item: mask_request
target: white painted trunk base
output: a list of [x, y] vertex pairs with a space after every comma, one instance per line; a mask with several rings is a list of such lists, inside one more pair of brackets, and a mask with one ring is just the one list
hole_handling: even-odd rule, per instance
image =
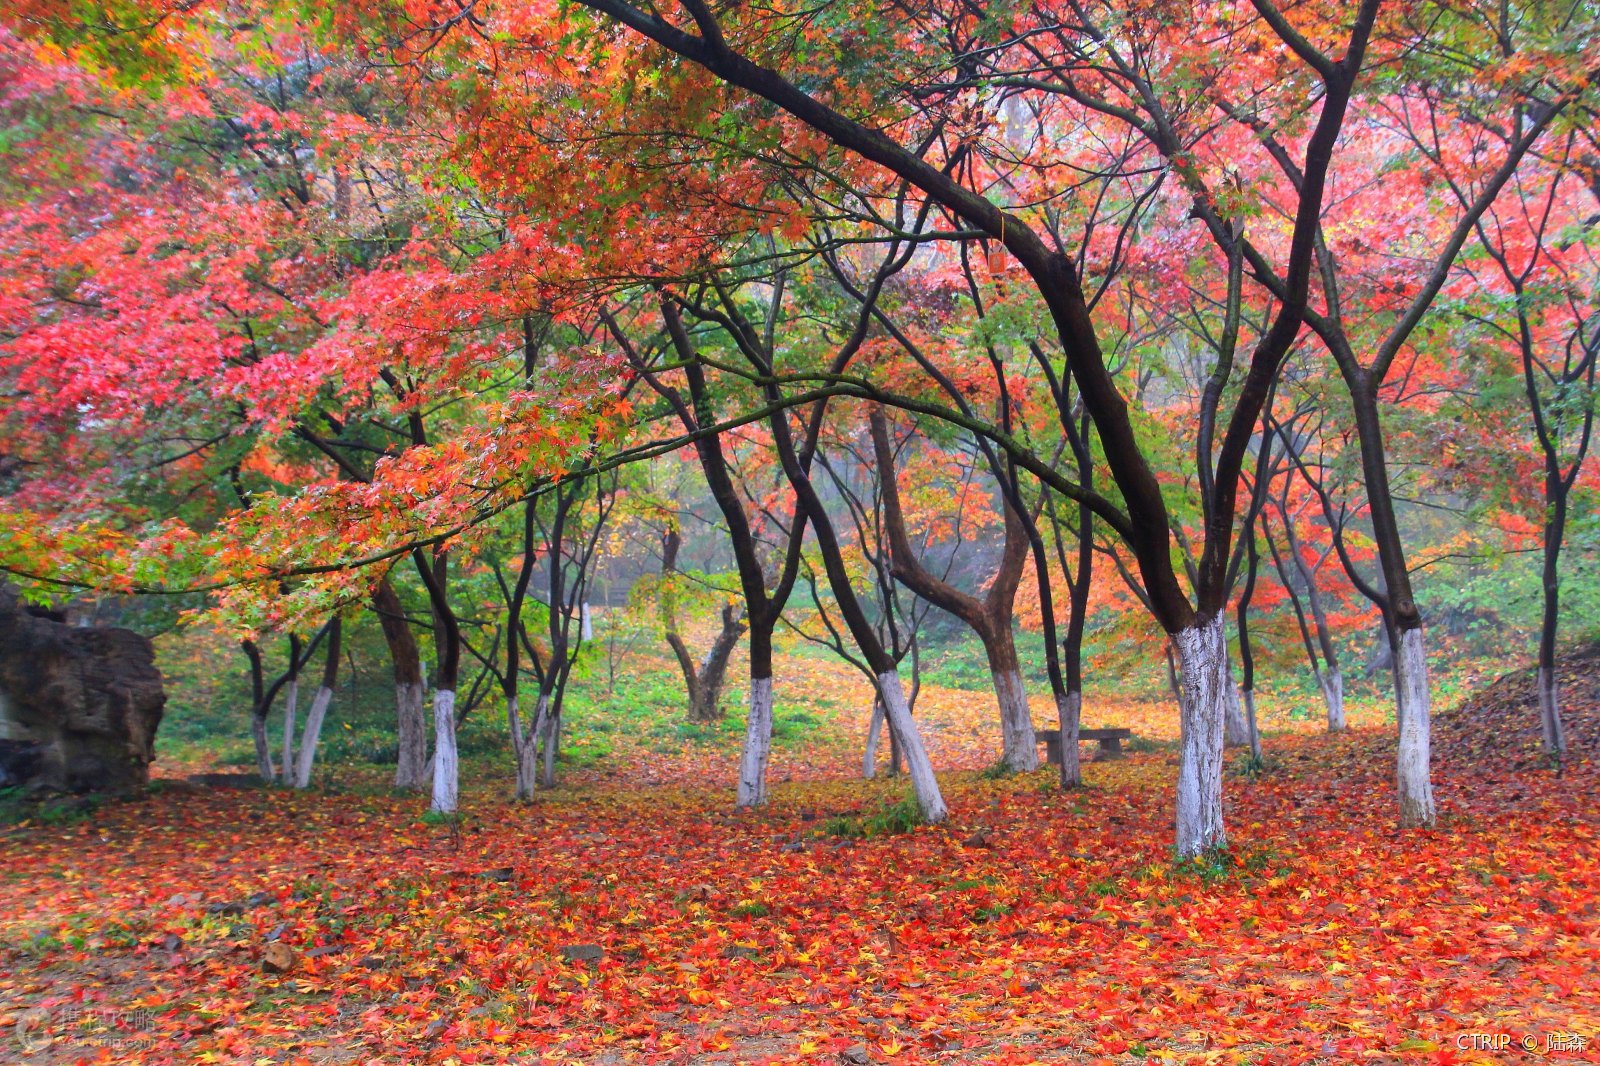
[[424, 785], [429, 766], [424, 705], [424, 686], [419, 682], [396, 685], [397, 732], [398, 751], [395, 787], [402, 789], [419, 789]]
[[433, 783], [430, 810], [442, 813], [452, 813], [457, 810], [459, 789], [459, 772], [454, 711], [455, 692], [446, 688], [435, 691], [433, 710], [435, 722], [435, 756], [433, 762]]
[[1227, 844], [1222, 809], [1223, 724], [1228, 704], [1235, 691], [1229, 676], [1224, 632], [1221, 618], [1182, 630], [1173, 637], [1181, 668], [1181, 695], [1180, 703], [1181, 749], [1176, 801], [1176, 847], [1179, 858], [1191, 858]]
[[1079, 787], [1082, 783], [1081, 759], [1078, 738], [1081, 716], [1081, 691], [1071, 691], [1057, 696], [1058, 727], [1061, 737], [1061, 755], [1060, 782], [1063, 787]]
[[1430, 700], [1422, 629], [1402, 630], [1394, 663], [1399, 731], [1397, 754], [1397, 777], [1401, 827], [1431, 827], [1436, 821], [1436, 808], [1431, 786], [1430, 749]]
[[295, 734], [297, 726], [297, 714], [298, 680], [290, 680], [285, 687], [285, 701], [283, 721], [280, 779], [283, 784], [292, 784], [295, 764]]
[[875, 696], [869, 720], [869, 727], [864, 750], [862, 776], [866, 781], [876, 778], [876, 769], [881, 729], [884, 723], [883, 705], [880, 698]]
[[941, 822], [948, 816], [948, 809], [944, 801], [917, 725], [910, 712], [898, 670], [892, 670], [878, 676], [878, 687], [883, 700], [887, 722], [897, 741], [911, 779], [915, 797], [923, 820], [929, 824]]
[[767, 800], [767, 769], [770, 757], [773, 725], [773, 683], [771, 678], [751, 678], [748, 700], [747, 728], [741, 756], [739, 778], [736, 796], [736, 807], [751, 808], [765, 804]]
[[309, 787], [323, 722], [334, 695], [333, 689], [319, 685], [309, 709], [302, 736], [296, 764], [294, 786], [299, 789], [305, 789]]
[[1038, 753], [1025, 685], [1018, 669], [992, 673], [992, 683], [999, 707], [1003, 741], [1002, 760], [1006, 768], [1014, 772], [1030, 772], [1038, 768]]
[[1318, 673], [1318, 681], [1322, 691], [1327, 709], [1327, 728], [1329, 733], [1343, 731], [1346, 727], [1346, 719], [1344, 703], [1344, 686], [1342, 674], [1339, 669]]
[[1541, 666], [1538, 671], [1537, 685], [1544, 749], [1547, 755], [1560, 756], [1566, 754], [1567, 748], [1563, 722], [1560, 711], [1558, 682], [1552, 671]]

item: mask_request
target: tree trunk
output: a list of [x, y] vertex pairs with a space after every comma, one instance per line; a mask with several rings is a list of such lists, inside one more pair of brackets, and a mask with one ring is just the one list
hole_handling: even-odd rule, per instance
[[907, 703], [898, 669], [892, 669], [878, 676], [878, 687], [884, 702], [886, 719], [904, 757], [921, 817], [926, 823], [939, 823], [947, 817], [948, 810], [942, 798], [932, 766]]
[[532, 799], [538, 785], [538, 767], [539, 737], [543, 733], [549, 709], [549, 697], [541, 694], [536, 703], [534, 719], [529, 728], [524, 729], [519, 719], [513, 716], [515, 735], [514, 745], [516, 761], [516, 798], [521, 801]]
[[875, 694], [869, 720], [869, 726], [863, 758], [863, 779], [870, 780], [875, 779], [880, 734], [884, 719], [882, 699]]
[[307, 715], [294, 774], [294, 788], [305, 789], [309, 787], [324, 718], [335, 695], [341, 650], [342, 621], [336, 614], [328, 626], [326, 655], [323, 676]]
[[1177, 792], [1176, 832], [1178, 857], [1184, 860], [1226, 845], [1222, 807], [1223, 721], [1232, 686], [1227, 665], [1227, 648], [1220, 616], [1172, 635], [1181, 668], [1182, 695], [1180, 701], [1181, 751]]
[[455, 694], [453, 690], [442, 688], [435, 691], [433, 705], [435, 732], [435, 754], [433, 762], [433, 779], [430, 811], [442, 813], [453, 813], [457, 810], [459, 790], [459, 772], [456, 739]]
[[258, 773], [262, 780], [270, 783], [276, 779], [276, 769], [273, 763], [270, 744], [267, 732], [267, 723], [264, 715], [258, 716], [252, 715], [251, 730], [257, 758]]
[[309, 787], [322, 725], [334, 695], [334, 689], [325, 685], [318, 688], [308, 711], [297, 757], [294, 785], [297, 789], [305, 789]]
[[1347, 727], [1344, 703], [1344, 686], [1342, 672], [1337, 666], [1330, 670], [1318, 673], [1318, 682], [1323, 695], [1327, 711], [1327, 730], [1331, 733], [1342, 731]]
[[1251, 730], [1238, 691], [1232, 679], [1231, 664], [1226, 664], [1228, 682], [1225, 697], [1224, 738], [1225, 746], [1232, 747], [1246, 746], [1251, 744]]
[[710, 723], [720, 722], [723, 717], [720, 701], [728, 664], [740, 638], [746, 630], [741, 611], [732, 604], [722, 609], [722, 627], [717, 638], [699, 665], [699, 698], [702, 705], [692, 713], [698, 721]]
[[1021, 675], [1008, 615], [1005, 619], [996, 619], [991, 632], [983, 634], [991, 672], [992, 682], [999, 709], [1002, 737], [1002, 763], [1011, 772], [1030, 772], [1038, 768], [1038, 754], [1026, 689]]
[[1081, 689], [1070, 689], [1057, 699], [1058, 723], [1061, 739], [1060, 785], [1065, 788], [1079, 787], [1082, 783], [1081, 761], [1078, 740], [1081, 716]]
[[252, 641], [242, 641], [241, 646], [249, 660], [252, 692], [251, 719], [251, 732], [257, 760], [258, 772], [263, 781], [270, 783], [275, 779], [276, 771], [273, 764], [266, 719], [269, 709], [266, 699], [266, 687], [259, 647]]
[[285, 703], [283, 715], [283, 724], [281, 758], [281, 783], [288, 785], [293, 783], [295, 760], [295, 736], [297, 721], [298, 677], [291, 677], [285, 687]]
[[385, 577], [374, 589], [373, 603], [391, 658], [396, 693], [397, 755], [395, 788], [409, 790], [421, 789], [429, 775], [427, 721], [424, 707], [425, 689], [419, 652], [410, 624], [404, 616], [403, 606], [389, 579]]
[[560, 714], [552, 702], [550, 708], [544, 713], [542, 735], [539, 739], [540, 749], [539, 774], [538, 785], [543, 789], [553, 789], [556, 785], [556, 761], [558, 753], [561, 727]]
[[1567, 499], [1559, 478], [1553, 473], [1547, 476], [1546, 497], [1551, 518], [1545, 528], [1542, 578], [1543, 606], [1539, 642], [1537, 690], [1544, 750], [1547, 755], [1557, 758], [1564, 756], [1567, 749], [1564, 727], [1560, 711], [1556, 664], [1560, 585], [1559, 558], [1566, 523]]
[[1430, 757], [1430, 699], [1422, 628], [1401, 629], [1394, 659], [1399, 723], [1399, 737], [1397, 753], [1397, 772], [1401, 827], [1431, 827], [1436, 821], [1436, 809], [1431, 786]]
[[1242, 698], [1248, 729], [1250, 750], [1252, 758], [1259, 762], [1262, 756], [1259, 731], [1257, 722], [1254, 692], [1253, 688], [1242, 689]]
[[749, 688], [747, 726], [741, 757], [736, 799], [736, 807], [751, 808], [765, 804], [768, 798], [767, 783], [767, 768], [770, 756], [773, 721], [773, 683], [771, 677], [751, 678]]

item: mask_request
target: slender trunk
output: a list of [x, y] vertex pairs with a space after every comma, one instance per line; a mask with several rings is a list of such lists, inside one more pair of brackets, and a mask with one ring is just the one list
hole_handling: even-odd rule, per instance
[[1252, 687], [1243, 689], [1241, 695], [1248, 727], [1251, 757], [1259, 762], [1262, 756], [1260, 737], [1257, 721], [1254, 691]]
[[1558, 478], [1552, 473], [1547, 479], [1546, 499], [1551, 517], [1545, 529], [1542, 578], [1543, 608], [1540, 632], [1537, 683], [1542, 738], [1545, 754], [1558, 758], [1566, 754], [1567, 746], [1559, 702], [1556, 662], [1560, 593], [1559, 560], [1566, 520], [1567, 500]]
[[765, 804], [767, 800], [767, 766], [770, 758], [773, 718], [773, 685], [771, 677], [751, 678], [748, 701], [747, 729], [741, 757], [736, 806], [740, 808], [751, 808]]
[[327, 647], [323, 676], [308, 712], [294, 774], [294, 788], [305, 789], [309, 787], [323, 722], [335, 693], [341, 651], [342, 621], [337, 615], [330, 622], [327, 637]]
[[556, 761], [558, 753], [561, 726], [560, 713], [551, 699], [550, 708], [544, 715], [542, 735], [539, 739], [540, 747], [539, 773], [538, 782], [540, 788], [553, 789], [556, 785]]
[[869, 726], [863, 758], [863, 778], [868, 780], [875, 779], [880, 734], [884, 719], [883, 704], [881, 698], [875, 694], [869, 720]]
[[315, 692], [303, 729], [295, 770], [294, 788], [305, 789], [309, 787], [323, 720], [335, 693], [331, 687], [321, 686]]
[[1316, 574], [1305, 561], [1292, 526], [1286, 522], [1285, 526], [1288, 549], [1306, 591], [1307, 603], [1310, 609], [1324, 666], [1317, 673], [1327, 710], [1329, 732], [1338, 732], [1346, 727], [1343, 680], [1338, 657], [1325, 607], [1316, 583]]
[[1182, 695], [1180, 699], [1181, 748], [1177, 794], [1176, 829], [1178, 857], [1187, 859], [1226, 845], [1222, 806], [1223, 717], [1232, 686], [1227, 667], [1226, 644], [1220, 615], [1206, 622], [1181, 630], [1172, 636], [1181, 667]]
[[1081, 716], [1081, 689], [1070, 689], [1057, 699], [1058, 723], [1061, 739], [1061, 754], [1060, 785], [1065, 788], [1079, 787], [1082, 783], [1081, 763], [1078, 738]]
[[275, 779], [276, 771], [273, 764], [270, 744], [267, 733], [267, 715], [270, 709], [267, 705], [263, 667], [259, 648], [254, 641], [246, 640], [241, 645], [249, 661], [252, 693], [251, 716], [251, 732], [257, 760], [258, 772], [263, 781], [270, 782]]
[[285, 687], [285, 702], [283, 714], [283, 722], [281, 760], [281, 782], [286, 785], [292, 784], [295, 762], [295, 736], [297, 725], [297, 704], [299, 683], [297, 677], [291, 677]]
[[1423, 634], [1421, 627], [1401, 629], [1394, 657], [1394, 666], [1399, 722], [1399, 737], [1397, 753], [1397, 773], [1401, 827], [1431, 827], [1436, 820], [1436, 808], [1431, 786], [1430, 759], [1430, 721], [1429, 692]]
[[[1259, 766], [1261, 756], [1261, 745], [1254, 698], [1255, 661], [1249, 621], [1251, 601], [1253, 597], [1259, 570], [1259, 556], [1254, 525], [1254, 513], [1244, 529], [1246, 557], [1246, 579], [1237, 604], [1237, 626], [1241, 675], [1241, 692], [1247, 737], [1252, 757]], [[1257, 484], [1265, 484], [1264, 478]]]
[[1371, 522], [1383, 578], [1383, 609], [1388, 647], [1392, 653], [1398, 717], [1397, 778], [1401, 827], [1432, 827], [1437, 815], [1431, 787], [1429, 694], [1421, 616], [1415, 602], [1390, 488], [1382, 427], [1374, 394], [1363, 385], [1349, 388], [1358, 433]]
[[430, 810], [441, 813], [454, 813], [458, 807], [459, 772], [456, 739], [455, 694], [453, 690], [441, 688], [435, 691], [433, 705], [435, 733], [435, 749], [432, 794]]
[[397, 755], [395, 788], [417, 791], [423, 787], [428, 775], [428, 746], [424, 683], [420, 655], [410, 624], [405, 618], [403, 606], [389, 579], [385, 576], [373, 591], [373, 607], [389, 650], [395, 682]]
[[1165, 646], [1166, 674], [1169, 685], [1169, 689], [1176, 703], [1181, 707], [1183, 700], [1183, 692], [1180, 679], [1179, 668], [1175, 659], [1172, 641], [1168, 639]]
[[904, 757], [922, 820], [929, 823], [942, 822], [947, 816], [948, 810], [942, 798], [932, 766], [907, 703], [898, 669], [892, 669], [879, 675], [878, 687], [883, 699], [887, 722]]
[[996, 621], [990, 632], [983, 634], [991, 672], [993, 686], [999, 709], [1002, 738], [1002, 762], [1007, 769], [1014, 772], [1030, 772], [1038, 768], [1038, 753], [1026, 690], [1021, 674], [1008, 618]]
[[1244, 710], [1239, 692], [1232, 679], [1231, 663], [1224, 663], [1228, 681], [1224, 704], [1224, 738], [1225, 746], [1232, 747], [1246, 746], [1251, 744], [1251, 732], [1248, 720]]

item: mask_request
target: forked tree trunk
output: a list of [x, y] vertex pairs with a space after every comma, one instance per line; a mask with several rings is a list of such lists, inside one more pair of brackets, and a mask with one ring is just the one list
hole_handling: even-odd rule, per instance
[[1401, 629], [1394, 657], [1394, 671], [1399, 722], [1397, 756], [1397, 776], [1400, 805], [1400, 822], [1403, 827], [1426, 827], [1435, 824], [1436, 808], [1431, 786], [1430, 759], [1430, 699], [1422, 628]]
[[1008, 500], [1004, 505], [1005, 535], [1000, 564], [983, 600], [969, 595], [928, 571], [919, 561], [907, 534], [900, 498], [888, 425], [881, 408], [873, 408], [869, 419], [882, 497], [892, 576], [912, 591], [965, 621], [977, 634], [985, 647], [999, 709], [1002, 739], [1002, 763], [1009, 771], [1030, 772], [1039, 766], [1025, 686], [1020, 675], [1012, 628], [1015, 595], [1031, 549], [1024, 523]]
[[435, 691], [433, 706], [435, 733], [435, 754], [433, 762], [433, 780], [430, 810], [439, 813], [454, 813], [458, 808], [459, 776], [455, 711], [455, 694], [453, 690], [441, 688]]
[[770, 677], [750, 679], [748, 699], [747, 729], [741, 756], [739, 777], [735, 805], [740, 808], [751, 808], [765, 804], [768, 798], [767, 781], [767, 768], [770, 757], [773, 722], [773, 683]]
[[948, 810], [942, 798], [932, 766], [909, 708], [898, 670], [892, 669], [878, 676], [878, 687], [883, 699], [886, 719], [903, 755], [921, 817], [926, 823], [937, 823], [947, 818]]
[[691, 708], [691, 717], [698, 722], [713, 723], [720, 722], [723, 717], [720, 701], [728, 664], [740, 638], [746, 630], [742, 611], [732, 605], [722, 608], [722, 627], [717, 638], [700, 662], [698, 672], [698, 689], [699, 705]]
[[1180, 705], [1181, 747], [1176, 808], [1176, 837], [1178, 858], [1187, 859], [1226, 845], [1222, 806], [1223, 721], [1233, 688], [1227, 667], [1226, 643], [1220, 616], [1175, 633], [1172, 638], [1181, 668], [1181, 692]]

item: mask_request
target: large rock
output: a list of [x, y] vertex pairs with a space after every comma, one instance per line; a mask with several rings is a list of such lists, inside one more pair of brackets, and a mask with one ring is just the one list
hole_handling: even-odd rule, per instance
[[135, 632], [119, 628], [71, 626], [23, 607], [13, 589], [0, 587], [0, 786], [23, 786], [75, 791], [123, 791], [145, 784], [154, 754], [153, 741], [167, 699], [149, 640]]

